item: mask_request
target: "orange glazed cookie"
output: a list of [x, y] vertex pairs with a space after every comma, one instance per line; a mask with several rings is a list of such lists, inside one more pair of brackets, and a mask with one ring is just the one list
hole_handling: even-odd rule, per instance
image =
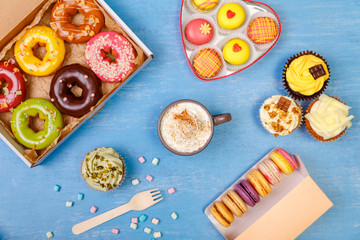
[[248, 36], [254, 43], [259, 44], [265, 44], [270, 42], [274, 40], [278, 34], [278, 27], [274, 20], [268, 17], [258, 17], [251, 22], [248, 27]]
[[209, 48], [204, 48], [199, 51], [195, 56], [193, 60], [193, 65], [194, 69], [198, 76], [206, 78], [211, 78], [217, 75], [221, 69], [222, 64], [222, 60], [220, 55], [215, 49]]

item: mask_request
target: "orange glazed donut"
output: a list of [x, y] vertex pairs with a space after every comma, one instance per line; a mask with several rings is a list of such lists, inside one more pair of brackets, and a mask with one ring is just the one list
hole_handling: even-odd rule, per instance
[[[104, 24], [104, 16], [103, 14], [96, 4], [94, 0], [57, 0], [52, 10], [51, 17], [51, 21], [50, 26], [57, 34], [60, 38], [68, 42], [75, 43], [85, 43], [92, 37], [99, 33], [102, 28]], [[78, 26], [72, 23], [72, 16], [78, 13], [82, 14], [84, 17], [83, 24]]]

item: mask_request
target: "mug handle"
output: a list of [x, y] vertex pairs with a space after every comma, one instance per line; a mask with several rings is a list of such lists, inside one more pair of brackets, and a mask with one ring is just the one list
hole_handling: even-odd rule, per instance
[[215, 126], [231, 121], [232, 118], [230, 113], [225, 113], [223, 114], [218, 115], [211, 117], [213, 118], [214, 126]]

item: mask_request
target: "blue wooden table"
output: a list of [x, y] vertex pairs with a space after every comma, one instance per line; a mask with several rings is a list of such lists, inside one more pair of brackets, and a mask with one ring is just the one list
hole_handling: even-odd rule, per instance
[[[359, 127], [360, 111], [360, 57], [360, 2], [356, 0], [340, 1], [312, 0], [294, 1], [265, 1], [276, 10], [282, 22], [283, 30], [278, 44], [262, 59], [252, 67], [231, 77], [211, 82], [204, 82], [193, 76], [183, 52], [179, 28], [180, 1], [152, 0], [139, 0], [125, 1], [107, 0], [109, 4], [155, 54], [155, 60], [130, 82], [108, 103], [104, 109], [80, 129], [39, 167], [30, 170], [4, 143], [0, 141], [0, 239], [46, 239], [45, 232], [52, 231], [57, 239], [152, 239], [142, 230], [146, 226], [163, 233], [163, 239], [223, 239], [203, 213], [204, 208], [235, 180], [272, 148], [282, 147], [292, 153], [300, 155], [310, 174], [335, 205], [330, 210], [306, 230], [298, 239], [340, 239], [360, 239], [360, 172], [359, 151], [360, 135]], [[318, 143], [311, 138], [303, 126], [289, 136], [275, 138], [262, 128], [258, 115], [258, 110], [264, 100], [273, 94], [286, 94], [281, 83], [282, 69], [288, 57], [303, 50], [314, 50], [325, 57], [331, 68], [331, 80], [326, 93], [339, 97], [352, 107], [351, 114], [355, 115], [352, 126], [340, 140], [332, 143]], [[232, 121], [216, 128], [213, 140], [204, 152], [189, 158], [173, 155], [161, 145], [156, 132], [156, 121], [163, 108], [171, 102], [183, 98], [190, 98], [201, 102], [214, 114], [229, 112], [234, 116]], [[86, 153], [94, 148], [103, 146], [112, 147], [124, 156], [126, 164], [126, 179], [118, 190], [108, 193], [99, 193], [92, 190], [81, 180], [79, 170], [81, 160]], [[72, 234], [71, 229], [74, 224], [94, 216], [89, 210], [92, 205], [97, 205], [99, 214], [128, 201], [134, 193], [155, 187], [162, 188], [166, 200], [143, 212], [151, 218], [140, 225], [138, 230], [129, 229], [130, 218], [142, 214], [138, 212], [129, 213], [78, 236]], [[153, 166], [150, 162], [154, 156], [161, 160], [159, 166]], [[136, 159], [143, 154], [148, 161], [141, 165]], [[171, 211], [176, 211], [180, 217], [175, 221], [170, 218]], [[171, 196], [165, 192], [170, 187], [175, 187], [177, 192]], [[161, 219], [157, 226], [150, 223], [152, 216]], [[78, 192], [86, 194], [83, 201], [75, 200]], [[131, 183], [132, 178], [139, 178], [141, 183], [135, 187]], [[67, 200], [75, 201], [72, 208], [64, 207]], [[61, 185], [61, 191], [57, 193], [52, 190], [55, 184]], [[145, 180], [146, 174], [154, 176], [153, 183]], [[113, 227], [120, 229], [119, 236], [110, 232]], [[304, 108], [309, 103], [301, 103]]]

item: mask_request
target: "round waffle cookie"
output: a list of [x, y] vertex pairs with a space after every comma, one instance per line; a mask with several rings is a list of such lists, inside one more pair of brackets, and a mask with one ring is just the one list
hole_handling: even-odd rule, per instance
[[278, 27], [274, 20], [268, 17], [259, 17], [250, 22], [250, 23], [248, 27], [248, 36], [254, 43], [259, 44], [265, 44], [270, 42], [274, 40], [278, 34]]
[[221, 69], [222, 65], [222, 59], [220, 55], [215, 49], [211, 48], [203, 48], [196, 54], [193, 60], [193, 66], [195, 71], [198, 76], [205, 78], [211, 78], [217, 75]]

